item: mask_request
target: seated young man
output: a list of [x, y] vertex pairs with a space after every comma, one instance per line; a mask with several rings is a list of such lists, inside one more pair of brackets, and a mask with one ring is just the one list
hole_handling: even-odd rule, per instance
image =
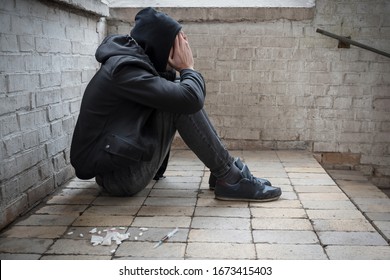
[[[148, 7], [140, 11], [135, 18], [135, 25], [129, 35], [113, 35], [106, 37], [96, 52], [96, 60], [101, 63], [101, 67], [86, 87], [72, 141], [71, 150], [71, 162], [79, 178], [84, 179], [96, 178], [97, 183], [114, 196], [130, 196], [145, 188], [156, 175], [162, 173], [160, 168], [169, 153], [176, 130], [188, 146], [211, 171], [210, 189], [214, 190], [216, 198], [225, 200], [266, 201], [278, 199], [281, 194], [280, 188], [272, 186], [268, 180], [254, 177], [244, 163], [232, 157], [219, 138], [203, 107], [206, 95], [205, 82], [201, 74], [194, 70], [194, 60], [188, 40], [179, 23], [165, 14]], [[175, 82], [176, 72], [180, 73], [180, 82]]]

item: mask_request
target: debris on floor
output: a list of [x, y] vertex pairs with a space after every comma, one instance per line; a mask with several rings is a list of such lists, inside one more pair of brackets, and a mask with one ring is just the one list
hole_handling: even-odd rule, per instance
[[[92, 235], [91, 238], [91, 242], [93, 246], [101, 245], [105, 246], [109, 246], [111, 245], [113, 241], [118, 245], [122, 243], [122, 241], [128, 239], [130, 235], [129, 233], [120, 234], [115, 228], [112, 228], [108, 230], [102, 230], [106, 232], [106, 236], [105, 237], [98, 235]], [[97, 229], [93, 229], [92, 232], [96, 233]]]
[[[107, 229], [99, 230], [96, 228], [91, 229], [88, 233], [92, 234], [90, 242], [94, 246], [102, 245], [103, 246], [109, 246], [114, 242], [118, 245], [122, 243], [123, 240], [129, 239], [130, 235], [130, 233], [119, 233], [115, 227]], [[137, 241], [139, 237], [143, 236], [144, 232], [148, 231], [148, 228], [142, 227], [138, 229], [140, 230], [137, 237], [136, 235], [133, 239]], [[119, 230], [124, 230], [127, 228], [123, 227], [119, 227]], [[101, 236], [102, 232], [102, 231], [106, 233], [105, 237]], [[71, 232], [67, 234], [73, 234], [73, 232]]]

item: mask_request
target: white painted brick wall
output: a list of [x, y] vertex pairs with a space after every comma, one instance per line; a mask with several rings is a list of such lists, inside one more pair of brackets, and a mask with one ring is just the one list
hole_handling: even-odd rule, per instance
[[[389, 59], [359, 48], [337, 49], [337, 41], [314, 32], [317, 27], [390, 52], [390, 3], [384, 0], [356, 1], [317, 0], [314, 20], [307, 19], [310, 12], [299, 16], [302, 20], [275, 19], [274, 15], [258, 14], [265, 17], [259, 21], [252, 16], [250, 21], [233, 22], [228, 15], [221, 15], [227, 22], [183, 22], [184, 31], [188, 33], [195, 57], [196, 67], [206, 78], [208, 90], [206, 108], [219, 133], [230, 148], [247, 148], [308, 149], [315, 152], [340, 152], [361, 154], [361, 169], [369, 175], [376, 173], [376, 183], [384, 187], [389, 186], [390, 170], [390, 64]], [[3, 0], [0, 9], [0, 192], [1, 227], [73, 176], [73, 171], [69, 163], [69, 145], [84, 88], [98, 67], [94, 57], [95, 49], [104, 36], [95, 32], [128, 33], [132, 23], [110, 20], [108, 25], [90, 12], [107, 16], [107, 7], [96, 0], [56, 0], [53, 6], [50, 1], [26, 0]], [[69, 11], [61, 2], [68, 4], [75, 3], [83, 12]]]
[[[69, 163], [69, 154], [70, 142], [79, 108], [82, 94], [86, 85], [99, 66], [94, 57], [101, 35], [96, 32], [96, 25], [100, 17], [89, 13], [72, 11], [56, 3], [25, 0], [3, 0], [0, 6], [0, 172], [0, 228], [7, 224], [24, 211], [30, 208], [47, 195], [73, 177], [74, 172]], [[73, 1], [85, 6], [92, 5], [92, 0]], [[107, 14], [108, 7], [96, 5], [93, 12], [95, 13], [101, 8], [106, 10], [103, 14]]]
[[[313, 20], [292, 21], [288, 20], [225, 22], [187, 22], [183, 19], [183, 29], [188, 34], [195, 58], [195, 66], [207, 80], [207, 91], [206, 107], [218, 131], [230, 148], [305, 148], [317, 152], [339, 152], [356, 153], [362, 155], [361, 169], [371, 172], [390, 175], [390, 124], [390, 59], [353, 46], [349, 49], [337, 49], [337, 40], [323, 36], [316, 32], [317, 27], [343, 36], [350, 36], [357, 41], [385, 51], [390, 52], [390, 2], [385, 0], [361, 1], [316, 0], [316, 12]], [[123, 31], [127, 33], [130, 28], [128, 23], [111, 22], [109, 33]], [[376, 183], [384, 187], [390, 187], [390, 178], [376, 178]]]

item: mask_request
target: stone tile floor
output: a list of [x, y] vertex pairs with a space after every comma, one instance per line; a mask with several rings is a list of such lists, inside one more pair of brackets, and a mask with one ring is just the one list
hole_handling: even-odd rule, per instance
[[[281, 187], [284, 193], [278, 201], [264, 203], [215, 201], [213, 192], [208, 189], [209, 170], [188, 150], [174, 150], [164, 180], [154, 181], [143, 191], [134, 197], [126, 198], [110, 197], [104, 194], [93, 180], [85, 181], [74, 179], [29, 213], [18, 220], [0, 233], [0, 259], [94, 259], [277, 259], [336, 260], [351, 259], [390, 259], [390, 199], [357, 172], [332, 170], [327, 173], [309, 152], [301, 151], [232, 151], [232, 155], [241, 157], [248, 165], [254, 175], [270, 179], [273, 184]], [[106, 236], [104, 230], [113, 228], [120, 233], [129, 233], [130, 237], [118, 245], [114, 242], [111, 246], [92, 245], [90, 241], [92, 235], [89, 231], [96, 227], [101, 236]], [[157, 241], [177, 226], [179, 230], [175, 236], [158, 248], [152, 248]], [[148, 228], [147, 232], [139, 229]]]

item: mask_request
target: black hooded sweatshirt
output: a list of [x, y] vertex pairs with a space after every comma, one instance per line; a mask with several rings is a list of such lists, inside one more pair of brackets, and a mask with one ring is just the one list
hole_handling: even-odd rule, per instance
[[[95, 56], [101, 67], [89, 83], [84, 93], [78, 118], [73, 136], [70, 153], [71, 163], [75, 169], [77, 178], [86, 179], [131, 165], [138, 161], [146, 161], [150, 160], [155, 150], [159, 148], [155, 134], [157, 122], [156, 110], [182, 114], [191, 114], [197, 112], [203, 107], [205, 96], [205, 84], [201, 74], [193, 70], [185, 69], [181, 71], [179, 84], [162, 77], [158, 72], [164, 70], [161, 65], [167, 62], [170, 48], [177, 33], [180, 29], [180, 25], [175, 21], [166, 15], [149, 8], [141, 11], [136, 17], [136, 24], [131, 35], [140, 37], [143, 47], [128, 35], [112, 35], [107, 37], [98, 48]], [[143, 28], [143, 17], [147, 17], [146, 22], [149, 28]], [[149, 53], [159, 54], [158, 59]], [[145, 41], [147, 45], [148, 56], [145, 50]], [[155, 64], [161, 64], [157, 70]], [[156, 39], [156, 28], [159, 34]], [[165, 35], [160, 33], [164, 31]]]

